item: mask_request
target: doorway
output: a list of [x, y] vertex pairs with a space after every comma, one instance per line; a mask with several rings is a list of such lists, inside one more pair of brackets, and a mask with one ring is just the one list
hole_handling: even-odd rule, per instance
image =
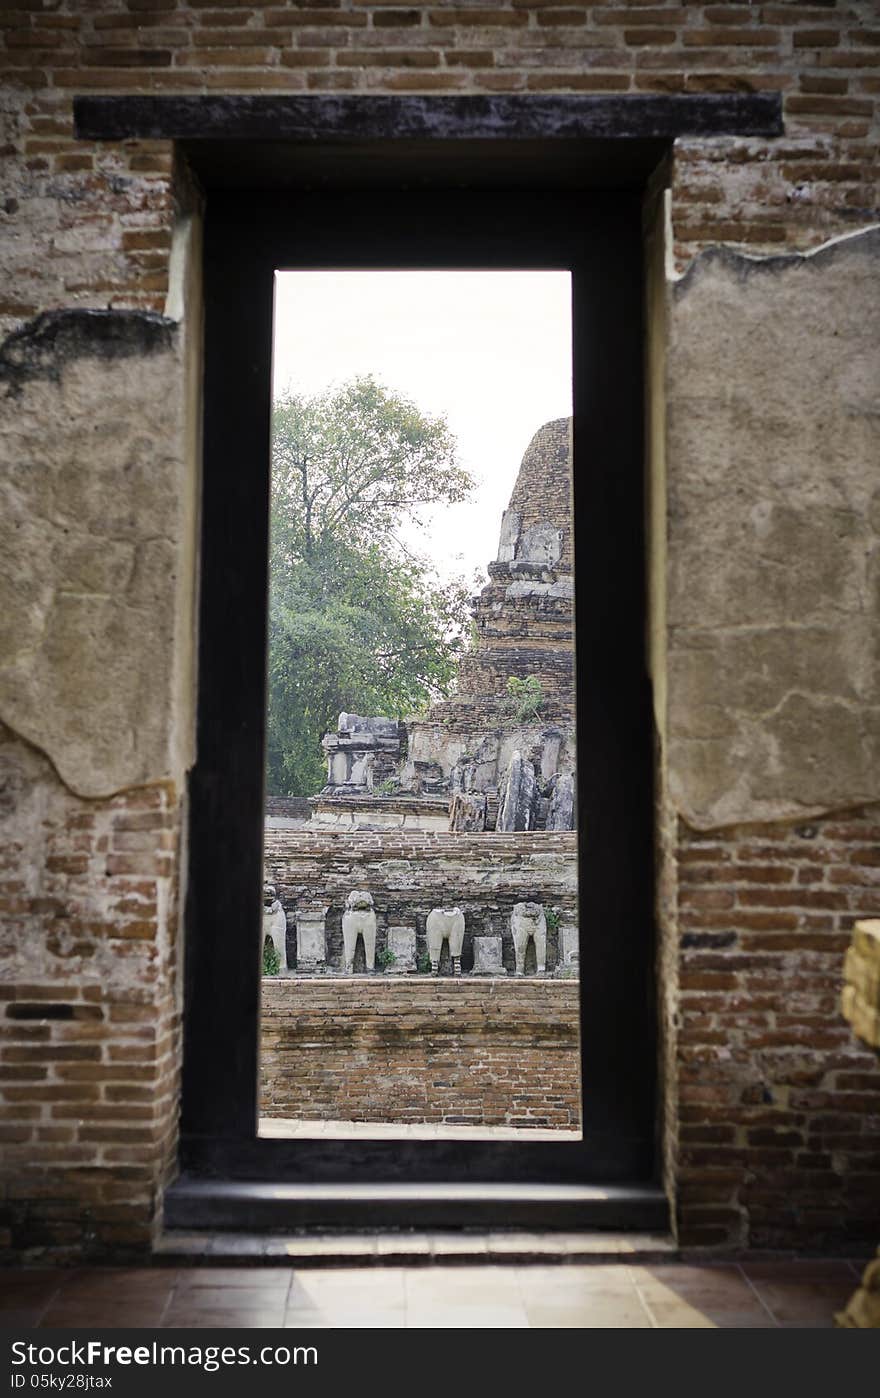
[[[602, 1182], [651, 1180], [654, 1169], [655, 1039], [653, 977], [652, 770], [651, 709], [644, 653], [641, 201], [638, 193], [553, 188], [457, 189], [299, 190], [266, 194], [212, 190], [206, 217], [206, 360], [198, 763], [192, 780], [182, 1139], [182, 1161], [191, 1172], [267, 1181]], [[573, 510], [577, 575], [580, 1019], [583, 1136], [566, 1142], [260, 1139], [257, 1134], [263, 790], [273, 281], [276, 268], [566, 268], [571, 272], [573, 304]]]

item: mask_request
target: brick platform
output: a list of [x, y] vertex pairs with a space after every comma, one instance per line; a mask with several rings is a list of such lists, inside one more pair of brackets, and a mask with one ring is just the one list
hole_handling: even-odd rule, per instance
[[438, 1122], [572, 1129], [580, 1124], [578, 984], [533, 978], [481, 981], [417, 978], [403, 983], [379, 976], [348, 979], [291, 978], [263, 980], [261, 1058], [261, 1112], [267, 1116], [405, 1123]]

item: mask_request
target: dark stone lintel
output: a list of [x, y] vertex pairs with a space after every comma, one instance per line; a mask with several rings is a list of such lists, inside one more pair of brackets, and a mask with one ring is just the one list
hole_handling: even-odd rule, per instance
[[783, 133], [781, 96], [777, 93], [731, 94], [700, 95], [529, 96], [525, 95], [407, 96], [266, 96], [262, 95], [190, 96], [77, 96], [74, 111], [76, 136], [86, 139], [122, 139], [231, 140], [322, 142], [420, 139], [515, 140], [557, 139], [588, 140], [731, 136], [775, 136]]

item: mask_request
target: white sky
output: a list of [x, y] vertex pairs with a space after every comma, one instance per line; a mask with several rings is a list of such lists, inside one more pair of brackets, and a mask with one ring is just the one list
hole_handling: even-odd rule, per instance
[[406, 395], [425, 413], [445, 416], [459, 443], [459, 461], [477, 477], [477, 493], [465, 504], [438, 508], [430, 518], [428, 531], [406, 539], [434, 560], [440, 572], [472, 574], [496, 556], [501, 515], [507, 505], [521, 458], [533, 433], [546, 421], [571, 414], [571, 288], [569, 271], [288, 271], [276, 273], [274, 359], [274, 391], [317, 393], [359, 374], [372, 374], [388, 388]]

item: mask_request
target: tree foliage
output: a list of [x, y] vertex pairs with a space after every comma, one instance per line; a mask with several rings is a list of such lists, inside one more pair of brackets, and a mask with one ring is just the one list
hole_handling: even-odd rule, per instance
[[456, 462], [454, 441], [444, 420], [425, 415], [412, 403], [365, 376], [317, 398], [288, 393], [276, 405], [273, 418], [272, 506], [269, 630], [268, 783], [272, 794], [311, 795], [324, 783], [320, 739], [343, 710], [402, 718], [450, 689], [463, 643], [468, 591], [464, 582], [441, 584], [424, 559], [414, 555], [401, 539], [401, 526], [418, 522], [423, 507], [465, 498], [473, 486], [470, 476]]

